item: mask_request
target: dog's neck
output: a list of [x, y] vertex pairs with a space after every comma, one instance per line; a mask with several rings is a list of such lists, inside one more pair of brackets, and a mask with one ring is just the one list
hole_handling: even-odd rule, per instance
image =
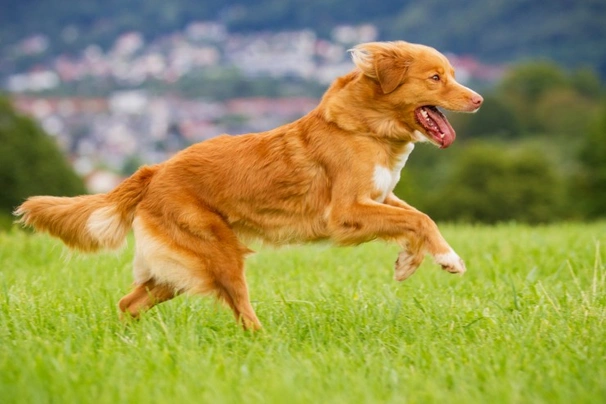
[[404, 111], [396, 112], [382, 107], [378, 104], [368, 105], [368, 92], [378, 92], [377, 84], [356, 69], [350, 73], [337, 79], [326, 92], [320, 104], [323, 111], [323, 118], [346, 131], [359, 133], [398, 143], [416, 142], [417, 138], [414, 134], [414, 129], [408, 126], [399, 115]]

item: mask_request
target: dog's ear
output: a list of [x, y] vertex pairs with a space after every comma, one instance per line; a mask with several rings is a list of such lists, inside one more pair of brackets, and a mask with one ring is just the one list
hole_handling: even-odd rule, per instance
[[408, 66], [397, 63], [397, 59], [393, 57], [381, 55], [377, 55], [379, 56], [374, 58], [374, 66], [377, 79], [384, 93], [388, 94], [394, 91], [404, 80], [406, 72]]
[[350, 50], [353, 61], [356, 65], [367, 76], [377, 80], [381, 87], [383, 93], [388, 94], [394, 91], [404, 81], [406, 74], [408, 68], [412, 62], [412, 57], [408, 51], [406, 42], [392, 42], [382, 43], [378, 42], [376, 43], [368, 43], [359, 45]]

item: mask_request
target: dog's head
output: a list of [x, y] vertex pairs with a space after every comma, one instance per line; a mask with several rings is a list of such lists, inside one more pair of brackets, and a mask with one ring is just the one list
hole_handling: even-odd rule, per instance
[[372, 108], [381, 112], [386, 120], [385, 127], [397, 126], [410, 135], [412, 140], [418, 140], [418, 131], [425, 138], [442, 148], [448, 147], [454, 141], [456, 133], [446, 118], [437, 107], [460, 112], [476, 112], [484, 100], [479, 94], [456, 82], [454, 69], [444, 55], [430, 47], [399, 41], [397, 42], [378, 42], [361, 44], [351, 50], [352, 59], [363, 75], [364, 79], [372, 90]]

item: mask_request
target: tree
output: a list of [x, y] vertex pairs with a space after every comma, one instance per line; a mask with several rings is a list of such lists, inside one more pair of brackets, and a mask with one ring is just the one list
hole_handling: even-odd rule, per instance
[[602, 84], [599, 77], [595, 71], [589, 68], [581, 68], [574, 72], [571, 77], [571, 81], [574, 88], [579, 94], [593, 100], [598, 100], [602, 94]]
[[10, 215], [13, 210], [29, 196], [42, 194], [68, 196], [85, 193], [85, 188], [83, 182], [75, 173], [52, 139], [38, 126], [31, 119], [17, 114], [12, 107], [7, 99], [0, 98], [0, 190], [0, 215]]
[[606, 216], [606, 103], [602, 107], [602, 112], [589, 128], [579, 155], [579, 162], [581, 166], [581, 171], [575, 188], [579, 191], [580, 201], [580, 207], [584, 216], [592, 218]]
[[602, 86], [596, 74], [589, 69], [580, 69], [570, 73], [565, 72], [561, 67], [549, 62], [533, 62], [520, 65], [510, 70], [499, 86], [497, 98], [506, 104], [512, 110], [526, 132], [540, 132], [554, 134], [576, 135], [585, 131], [586, 125], [595, 114], [597, 104], [602, 93]]
[[562, 88], [546, 91], [542, 97], [534, 105], [535, 112], [536, 126], [549, 135], [556, 135], [560, 134], [575, 137], [586, 132], [588, 124], [596, 114], [596, 103], [571, 87], [569, 88]]
[[531, 148], [513, 149], [504, 149], [504, 145], [475, 142], [464, 151], [454, 163], [447, 185], [434, 195], [433, 201], [428, 204], [427, 211], [435, 219], [450, 220], [477, 221], [487, 223], [514, 220], [532, 223], [547, 222], [558, 218], [564, 189], [559, 177], [549, 161], [540, 153]]
[[534, 131], [543, 129], [540, 124], [537, 118], [536, 107], [541, 98], [548, 92], [569, 87], [569, 83], [562, 69], [553, 63], [545, 62], [534, 62], [520, 65], [510, 70], [502, 81], [499, 87], [499, 93], [503, 98], [514, 110], [516, 115], [526, 130]]

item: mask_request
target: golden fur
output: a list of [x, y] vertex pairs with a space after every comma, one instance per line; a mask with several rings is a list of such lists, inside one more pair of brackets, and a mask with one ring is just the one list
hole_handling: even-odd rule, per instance
[[404, 42], [360, 44], [350, 52], [357, 69], [335, 81], [315, 109], [299, 120], [266, 132], [233, 137], [224, 135], [189, 147], [162, 164], [143, 167], [110, 193], [69, 198], [42, 196], [30, 198], [15, 211], [23, 223], [62, 239], [68, 246], [86, 251], [119, 247], [131, 227], [135, 232], [136, 250], [134, 264], [135, 288], [118, 303], [121, 310], [133, 316], [182, 292], [211, 293], [231, 307], [237, 320], [247, 329], [258, 329], [260, 324], [250, 303], [244, 272], [244, 258], [250, 251], [243, 242], [254, 237], [274, 245], [329, 240], [338, 245], [353, 245], [376, 239], [396, 241], [403, 248], [396, 262], [396, 279], [402, 280], [411, 275], [428, 252], [444, 269], [454, 273], [464, 273], [464, 264], [441, 235], [435, 223], [427, 216], [397, 198], [392, 191], [414, 142], [427, 139], [436, 142], [415, 117], [415, 110], [425, 105], [439, 106], [450, 110], [473, 112], [483, 103], [479, 95], [455, 81], [452, 67], [444, 56], [432, 48]]

